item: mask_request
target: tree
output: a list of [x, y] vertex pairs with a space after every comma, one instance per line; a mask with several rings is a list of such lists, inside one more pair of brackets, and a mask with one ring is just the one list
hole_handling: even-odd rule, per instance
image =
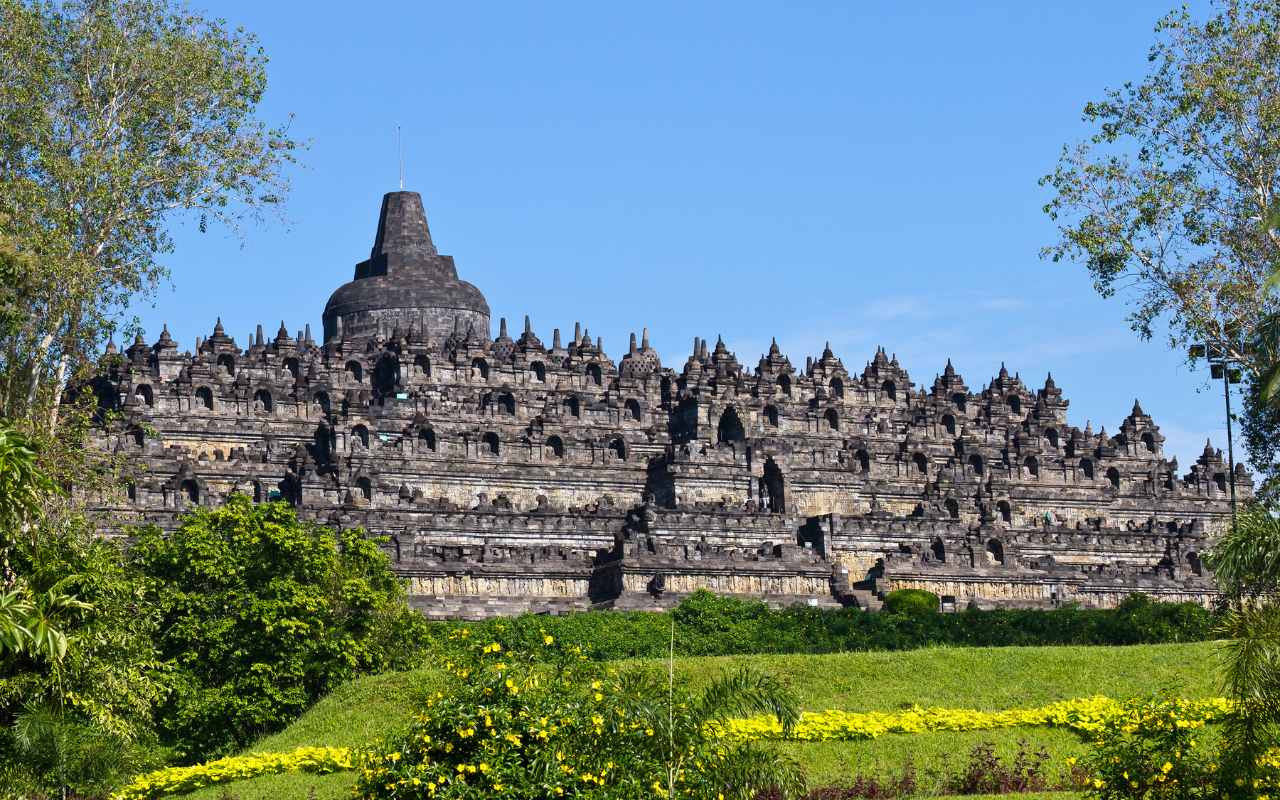
[[1260, 502], [1274, 503], [1280, 490], [1280, 405], [1265, 397], [1263, 381], [1251, 379], [1245, 388], [1243, 410], [1239, 417], [1241, 432], [1250, 463], [1254, 466], [1261, 480], [1260, 485], [1255, 491], [1255, 496]]
[[5, 543], [6, 582], [0, 590], [0, 785], [37, 794], [58, 790], [97, 792], [132, 767], [152, 762], [152, 708], [164, 690], [152, 643], [155, 618], [140, 602], [139, 587], [117, 546], [98, 537], [82, 516], [49, 508], [57, 491], [38, 463], [38, 455], [26, 438], [0, 427], [0, 531]]
[[34, 797], [65, 788], [94, 797], [132, 769], [157, 763], [153, 711], [167, 690], [167, 677], [153, 644], [158, 616], [144, 601], [140, 585], [118, 546], [99, 537], [81, 516], [61, 515], [40, 519], [40, 536], [21, 539], [14, 555], [19, 590], [27, 599], [26, 627], [32, 634], [21, 648], [0, 648], [0, 786], [27, 787]]
[[1275, 599], [1280, 586], [1280, 520], [1256, 505], [1240, 515], [1237, 526], [1219, 540], [1205, 557], [1226, 597], [1227, 611], [1223, 627], [1229, 641], [1223, 651], [1226, 690], [1235, 707], [1223, 726], [1223, 763], [1229, 767], [1225, 774], [1242, 775], [1246, 785], [1251, 785], [1261, 754], [1280, 744], [1280, 606]]
[[1056, 170], [1041, 180], [1056, 192], [1044, 209], [1059, 226], [1060, 239], [1043, 250], [1046, 257], [1083, 262], [1104, 298], [1121, 291], [1131, 294], [1130, 326], [1144, 338], [1150, 338], [1161, 320], [1166, 321], [1171, 346], [1206, 341], [1242, 364], [1255, 377], [1266, 371], [1267, 358], [1246, 345], [1259, 339], [1260, 328], [1279, 305], [1266, 284], [1273, 265], [1280, 262], [1280, 199], [1280, 3], [1276, 0], [1218, 0], [1214, 17], [1199, 23], [1184, 9], [1164, 17], [1155, 28], [1157, 39], [1149, 54], [1150, 72], [1139, 84], [1127, 83], [1084, 107], [1083, 118], [1096, 131], [1087, 142], [1065, 148]]
[[64, 387], [117, 326], [131, 302], [152, 292], [167, 271], [160, 258], [174, 248], [168, 229], [177, 214], [197, 215], [202, 231], [211, 218], [234, 229], [280, 203], [288, 188], [283, 173], [299, 147], [284, 127], [270, 127], [255, 115], [266, 86], [266, 57], [251, 34], [199, 16], [165, 0], [0, 0], [0, 165], [0, 271], [6, 275], [6, 294], [0, 294], [0, 417], [26, 419], [49, 431], [56, 426]]
[[46, 473], [40, 468], [37, 449], [29, 438], [9, 428], [0, 426], [0, 589], [12, 590], [16, 579], [11, 564], [12, 552], [17, 538], [28, 533], [40, 513], [43, 500], [54, 493], [55, 487]]
[[283, 503], [255, 504], [242, 495], [233, 495], [221, 509], [200, 509], [184, 518], [177, 530], [167, 535], [155, 528], [141, 530], [131, 553], [135, 565], [150, 582], [147, 598], [161, 613], [159, 647], [172, 673], [174, 690], [161, 713], [161, 728], [183, 758], [191, 759], [224, 754], [286, 724], [331, 689], [357, 675], [403, 665], [416, 656], [408, 637], [424, 622], [405, 602], [404, 591], [385, 554], [358, 529], [336, 531], [299, 521], [293, 508]]

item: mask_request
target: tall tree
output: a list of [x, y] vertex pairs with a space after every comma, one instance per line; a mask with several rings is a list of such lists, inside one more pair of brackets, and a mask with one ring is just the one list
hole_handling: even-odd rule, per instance
[[1252, 386], [1246, 394], [1246, 433], [1253, 465], [1275, 479], [1273, 428], [1265, 402], [1268, 371], [1280, 357], [1276, 350], [1278, 299], [1267, 280], [1280, 260], [1280, 5], [1280, 0], [1216, 0], [1212, 17], [1199, 22], [1184, 8], [1158, 21], [1148, 75], [1138, 83], [1129, 82], [1084, 107], [1083, 118], [1095, 131], [1088, 141], [1065, 147], [1056, 169], [1040, 181], [1055, 191], [1045, 210], [1058, 225], [1059, 238], [1042, 252], [1047, 258], [1084, 263], [1104, 298], [1121, 292], [1130, 300], [1130, 326], [1145, 339], [1164, 329], [1173, 348], [1203, 341], [1241, 364]]
[[1097, 130], [1089, 141], [1065, 148], [1056, 170], [1041, 180], [1057, 192], [1044, 209], [1059, 225], [1060, 239], [1043, 251], [1049, 258], [1083, 261], [1104, 297], [1124, 290], [1132, 293], [1131, 323], [1138, 333], [1149, 338], [1162, 318], [1167, 320], [1171, 344], [1207, 339], [1252, 368], [1259, 367], [1243, 347], [1274, 303], [1265, 285], [1272, 266], [1280, 260], [1280, 233], [1273, 221], [1280, 210], [1277, 181], [1280, 176], [1280, 3], [1275, 0], [1220, 0], [1216, 16], [1198, 24], [1185, 9], [1165, 17], [1156, 26], [1157, 41], [1148, 55], [1152, 70], [1140, 84], [1127, 83], [1084, 107], [1084, 120]]
[[0, 296], [0, 417], [23, 420], [49, 431], [56, 426], [64, 387], [118, 325], [132, 302], [151, 293], [167, 273], [162, 258], [174, 248], [168, 229], [177, 214], [196, 214], [202, 231], [210, 218], [236, 229], [280, 203], [288, 189], [285, 171], [300, 147], [283, 126], [272, 127], [256, 116], [266, 85], [266, 57], [253, 35], [192, 13], [166, 0], [0, 0], [0, 155], [0, 246], [0, 267], [5, 271], [9, 294]]
[[[1243, 776], [1245, 787], [1252, 787], [1259, 759], [1270, 749], [1280, 744], [1280, 604], [1276, 600], [1280, 584], [1280, 519], [1257, 507], [1246, 510], [1235, 528], [1225, 533], [1206, 557], [1224, 594], [1225, 608], [1223, 631], [1231, 640], [1219, 652], [1224, 668], [1224, 686], [1234, 705], [1221, 730], [1224, 776]], [[1254, 796], [1248, 788], [1243, 794], [1229, 788], [1224, 796]]]

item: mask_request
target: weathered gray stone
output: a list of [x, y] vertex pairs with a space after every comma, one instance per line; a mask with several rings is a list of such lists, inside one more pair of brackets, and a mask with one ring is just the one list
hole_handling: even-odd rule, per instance
[[127, 497], [93, 498], [111, 531], [145, 520], [170, 528], [187, 507], [221, 503], [232, 492], [291, 501], [303, 517], [383, 535], [395, 569], [409, 579], [413, 604], [432, 616], [475, 616], [531, 610], [553, 613], [591, 607], [661, 608], [698, 587], [788, 603], [877, 605], [884, 592], [899, 587], [929, 588], [956, 604], [1047, 606], [1069, 601], [1109, 607], [1132, 591], [1209, 603], [1215, 590], [1198, 556], [1229, 518], [1229, 482], [1247, 499], [1253, 483], [1242, 467], [1233, 476], [1210, 445], [1185, 474], [1162, 453], [1163, 435], [1137, 403], [1113, 436], [1067, 424], [1067, 403], [1051, 378], [1035, 391], [1004, 369], [981, 390], [971, 391], [949, 362], [931, 385], [918, 387], [883, 349], [856, 375], [828, 349], [797, 371], [775, 345], [748, 372], [720, 340], [712, 349], [701, 339], [680, 371], [664, 367], [644, 334], [615, 365], [584, 329], [546, 348], [526, 318], [521, 336], [489, 338], [489, 306], [432, 245], [418, 194], [393, 192], [385, 198], [373, 252], [326, 307], [324, 343], [281, 327], [271, 340], [258, 331], [243, 348], [218, 325], [193, 353], [181, 353], [166, 329], [153, 347], [138, 339], [122, 356], [111, 351], [94, 386], [103, 407], [120, 411], [95, 434], [97, 447], [127, 454], [133, 477]]

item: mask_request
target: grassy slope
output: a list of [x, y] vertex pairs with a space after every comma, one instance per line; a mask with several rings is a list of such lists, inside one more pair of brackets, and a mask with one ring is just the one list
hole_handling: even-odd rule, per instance
[[[986, 710], [1039, 705], [1063, 699], [1098, 694], [1121, 698], [1164, 690], [1190, 698], [1217, 694], [1212, 643], [1195, 644], [1128, 647], [944, 648], [892, 653], [858, 653], [823, 656], [753, 656], [728, 659], [687, 659], [680, 665], [699, 681], [730, 664], [747, 663], [787, 679], [798, 692], [804, 709], [891, 710], [911, 705], [977, 708]], [[937, 772], [959, 770], [973, 746], [990, 741], [1002, 756], [1013, 756], [1023, 740], [1033, 749], [1046, 749], [1056, 774], [1064, 768], [1066, 758], [1086, 753], [1081, 739], [1068, 731], [1045, 729], [1014, 729], [1010, 730], [897, 735], [856, 742], [788, 743], [782, 746], [806, 766], [812, 784], [839, 783], [856, 774], [898, 774], [908, 759], [918, 768], [922, 785], [937, 789]]]
[[[1039, 705], [1056, 700], [1098, 694], [1124, 698], [1165, 689], [1189, 698], [1218, 694], [1212, 643], [1128, 647], [944, 648], [892, 653], [852, 653], [816, 656], [752, 656], [680, 659], [678, 669], [696, 682], [704, 682], [717, 672], [746, 663], [787, 679], [796, 690], [805, 709], [890, 710], [913, 704], [990, 709]], [[897, 774], [908, 758], [920, 772], [923, 788], [937, 788], [930, 775], [947, 766], [959, 769], [973, 745], [991, 741], [1001, 753], [1015, 753], [1020, 739], [1049, 752], [1057, 769], [1068, 756], [1084, 754], [1083, 744], [1071, 733], [1043, 728], [1005, 731], [895, 735], [862, 742], [789, 743], [781, 746], [806, 764], [813, 784], [841, 782], [855, 774]], [[407, 726], [415, 700], [436, 686], [437, 676], [429, 670], [370, 677], [351, 683], [326, 698], [286, 730], [256, 743], [250, 750], [285, 750], [304, 745], [362, 746]], [[313, 788], [317, 800], [347, 797], [354, 779], [347, 774], [327, 776], [287, 775], [240, 782], [228, 788], [240, 800], [307, 798]], [[227, 786], [191, 795], [198, 800], [216, 800], [224, 796]]]

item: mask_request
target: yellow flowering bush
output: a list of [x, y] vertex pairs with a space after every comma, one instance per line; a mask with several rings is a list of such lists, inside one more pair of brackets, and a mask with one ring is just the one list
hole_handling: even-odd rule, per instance
[[1259, 759], [1258, 763], [1257, 788], [1261, 789], [1260, 800], [1268, 800], [1272, 797], [1280, 797], [1280, 748], [1272, 748]]
[[[1103, 695], [1057, 702], [1036, 708], [984, 711], [969, 709], [927, 708], [916, 707], [896, 712], [850, 712], [835, 710], [803, 713], [792, 731], [784, 737], [781, 726], [767, 717], [733, 719], [720, 723], [725, 738], [741, 741], [787, 738], [795, 740], [846, 740], [869, 739], [892, 733], [921, 733], [935, 731], [966, 731], [1035, 726], [1067, 727], [1092, 739], [1114, 724], [1134, 724], [1132, 707]], [[1169, 708], [1176, 711], [1180, 724], [1200, 727], [1206, 722], [1221, 719], [1230, 709], [1230, 702], [1220, 698], [1167, 701]]]
[[410, 730], [367, 758], [359, 770], [355, 796], [361, 800], [423, 799], [474, 800], [496, 797], [538, 799], [564, 797], [603, 800], [646, 800], [673, 795], [690, 800], [752, 800], [761, 789], [778, 786], [786, 797], [796, 796], [804, 784], [799, 766], [781, 754], [725, 738], [710, 721], [769, 710], [784, 729], [799, 715], [789, 694], [769, 677], [744, 671], [717, 679], [703, 693], [693, 693], [678, 681], [669, 686], [667, 674], [639, 669], [621, 672], [586, 659], [578, 648], [562, 648], [548, 633], [534, 656], [511, 652], [499, 642], [478, 643], [446, 665], [452, 676], [449, 687], [429, 698]]
[[193, 766], [167, 768], [139, 776], [126, 786], [111, 795], [111, 800], [153, 800], [167, 795], [188, 793], [204, 787], [266, 775], [298, 771], [322, 774], [353, 769], [355, 756], [348, 749], [324, 747], [301, 747], [286, 753], [259, 753], [223, 758]]
[[1280, 750], [1269, 750], [1259, 761], [1250, 786], [1224, 770], [1216, 747], [1205, 742], [1204, 729], [1206, 722], [1224, 717], [1231, 707], [1224, 700], [1216, 715], [1205, 717], [1203, 704], [1180, 700], [1145, 700], [1126, 703], [1118, 712], [1108, 717], [1095, 737], [1095, 747], [1087, 765], [1089, 775], [1088, 794], [1101, 800], [1177, 800], [1203, 798], [1245, 797], [1265, 800], [1280, 791]]

